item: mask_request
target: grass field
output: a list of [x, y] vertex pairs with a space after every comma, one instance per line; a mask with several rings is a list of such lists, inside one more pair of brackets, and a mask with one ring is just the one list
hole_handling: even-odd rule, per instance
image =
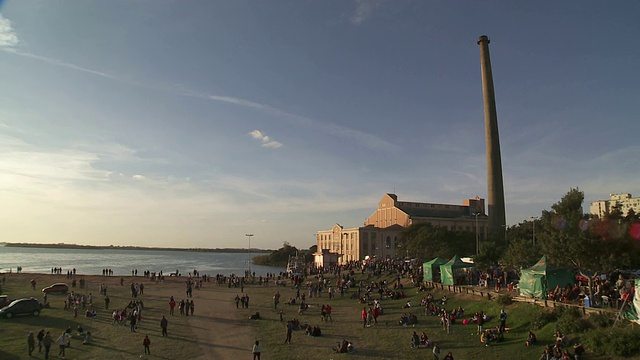
[[[303, 315], [298, 315], [296, 306], [283, 305], [287, 299], [296, 295], [292, 287], [262, 287], [249, 285], [244, 290], [251, 295], [251, 309], [239, 309], [234, 315], [239, 321], [250, 323], [263, 347], [263, 359], [336, 359], [343, 358], [380, 359], [384, 358], [409, 359], [432, 359], [431, 348], [410, 349], [410, 338], [413, 331], [424, 332], [441, 346], [441, 358], [450, 350], [456, 359], [539, 359], [545, 343], [553, 344], [555, 327], [553, 323], [536, 330], [538, 346], [525, 347], [526, 334], [531, 328], [537, 309], [534, 305], [515, 303], [505, 308], [508, 314], [507, 326], [509, 330], [503, 342], [488, 347], [482, 346], [475, 332], [475, 325], [462, 325], [460, 318], [452, 328], [452, 334], [446, 334], [436, 316], [424, 316], [421, 308], [403, 309], [403, 305], [410, 299], [415, 306], [425, 294], [411, 285], [404, 288], [408, 298], [397, 300], [382, 300], [384, 314], [380, 316], [376, 326], [364, 328], [359, 315], [363, 305], [350, 298], [351, 292], [330, 301], [326, 296], [308, 299], [311, 308]], [[26, 341], [29, 330], [36, 333], [43, 328], [50, 330], [54, 340], [68, 325], [75, 329], [79, 323], [94, 334], [94, 345], [81, 345], [81, 338], [76, 336], [67, 352], [67, 359], [138, 359], [143, 352], [142, 343], [145, 334], [149, 334], [152, 341], [150, 358], [167, 359], [190, 359], [204, 355], [185, 317], [172, 317], [169, 328], [171, 338], [161, 339], [158, 322], [161, 315], [166, 313], [167, 297], [155, 295], [154, 286], [175, 286], [180, 293], [183, 289], [182, 280], [173, 279], [174, 283], [168, 282], [162, 285], [145, 282], [143, 322], [136, 333], [130, 333], [128, 324], [112, 325], [110, 312], [105, 311], [101, 296], [94, 301], [101, 314], [95, 319], [86, 319], [82, 312], [74, 319], [72, 310], [63, 311], [63, 295], [48, 295], [52, 309], [45, 309], [39, 317], [27, 316], [0, 320], [0, 359], [28, 359]], [[7, 274], [3, 292], [13, 298], [33, 296], [42, 301], [41, 288], [55, 282], [67, 282], [64, 275]], [[449, 300], [445, 307], [450, 310], [462, 306], [468, 318], [477, 311], [483, 310], [493, 317], [484, 328], [498, 326], [497, 316], [501, 308], [496, 302], [469, 295], [446, 293]], [[107, 280], [111, 302], [110, 309], [120, 308], [131, 299], [128, 284], [143, 281], [142, 277], [126, 278], [124, 287], [119, 286], [119, 277], [106, 278], [92, 277], [86, 289], [75, 289], [83, 293], [97, 295], [99, 281]], [[296, 317], [303, 323], [320, 326], [323, 335], [319, 337], [304, 336], [304, 331], [294, 331], [292, 344], [284, 344], [286, 326], [273, 306], [272, 297], [277, 289], [282, 294], [280, 308], [284, 313], [284, 320]], [[355, 344], [356, 352], [349, 354], [335, 354], [331, 348], [344, 338]], [[398, 324], [401, 315], [410, 310], [417, 314], [419, 322], [415, 327], [406, 327]], [[320, 305], [331, 303], [333, 321], [323, 323], [320, 318]], [[240, 289], [229, 289], [223, 286], [216, 290], [228, 293], [230, 301]], [[263, 320], [248, 321], [249, 314], [260, 311]], [[38, 284], [35, 291], [30, 288], [29, 281], [33, 276]], [[369, 278], [369, 281], [392, 280], [391, 276]], [[618, 359], [613, 357], [586, 356], [586, 359]], [[51, 358], [55, 360], [58, 349], [54, 344]], [[434, 296], [439, 299], [444, 293], [435, 291]], [[35, 358], [44, 358], [36, 351]], [[248, 346], [247, 359], [251, 357]]]
[[[333, 359], [350, 358], [375, 359], [433, 359], [431, 349], [424, 348], [414, 349], [410, 348], [410, 339], [414, 330], [419, 334], [424, 331], [430, 339], [437, 342], [441, 349], [441, 358], [451, 350], [456, 359], [538, 359], [542, 353], [545, 344], [554, 344], [555, 324], [548, 324], [542, 328], [534, 331], [538, 338], [538, 344], [531, 347], [525, 346], [526, 337], [539, 310], [537, 306], [523, 303], [515, 303], [505, 308], [508, 315], [507, 327], [511, 329], [506, 334], [502, 342], [486, 347], [480, 343], [475, 324], [462, 325], [460, 319], [453, 325], [451, 334], [447, 334], [443, 329], [437, 316], [418, 315], [418, 325], [408, 327], [399, 325], [398, 321], [402, 314], [410, 310], [402, 307], [409, 298], [413, 304], [419, 304], [424, 294], [411, 285], [404, 289], [408, 298], [397, 300], [382, 300], [384, 314], [378, 318], [378, 325], [364, 328], [360, 316], [362, 305], [347, 296], [331, 300], [326, 297], [309, 299], [311, 308], [305, 315], [299, 316], [295, 306], [281, 305], [285, 320], [295, 317], [302, 323], [321, 326], [323, 336], [319, 337], [304, 336], [304, 331], [294, 331], [291, 344], [285, 344], [285, 325], [281, 323], [270, 298], [261, 299], [260, 307], [267, 309], [271, 307], [265, 314], [267, 319], [259, 323], [259, 337], [267, 346], [268, 359]], [[462, 306], [465, 310], [466, 318], [470, 318], [476, 311], [484, 311], [494, 318], [485, 324], [485, 328], [499, 326], [498, 317], [501, 307], [498, 303], [470, 295], [456, 294], [434, 291], [435, 298], [441, 298], [445, 293], [449, 300], [445, 308], [450, 310]], [[338, 354], [331, 349], [343, 338], [355, 343], [356, 353]], [[320, 315], [320, 306], [329, 302], [333, 310], [333, 322], [322, 322]], [[281, 291], [283, 300], [294, 295], [294, 290]], [[587, 359], [618, 359], [614, 357], [588, 356]], [[414, 314], [422, 314], [424, 309], [413, 307]], [[378, 278], [374, 277], [369, 281], [378, 281], [386, 277], [382, 276]]]

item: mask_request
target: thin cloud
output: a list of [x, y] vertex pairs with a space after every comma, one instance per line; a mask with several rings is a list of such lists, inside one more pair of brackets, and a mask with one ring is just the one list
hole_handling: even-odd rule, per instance
[[259, 130], [254, 130], [248, 134], [253, 138], [262, 142], [262, 146], [268, 148], [279, 148], [283, 145], [280, 142], [274, 141], [269, 138], [269, 136], [265, 135]]
[[[314, 128], [337, 137], [347, 138], [364, 147], [387, 152], [394, 152], [399, 151], [400, 147], [372, 134], [326, 122], [319, 121], [303, 116], [290, 113], [271, 106], [240, 98], [220, 95], [212, 95], [199, 93], [190, 89], [175, 85], [143, 84], [118, 76], [57, 59], [18, 50], [13, 47], [20, 42], [9, 20], [0, 15], [0, 51], [44, 62], [48, 64], [82, 72], [134, 86], [170, 93], [175, 95], [202, 98], [219, 102], [223, 102], [257, 110], [270, 115], [277, 119], [287, 121], [296, 125]], [[358, 4], [354, 21], [360, 23], [370, 16], [373, 10], [381, 5], [384, 1], [380, 0], [365, 1], [357, 0]], [[278, 142], [264, 142], [263, 147], [276, 148], [283, 146]]]
[[360, 25], [372, 15], [384, 2], [384, 0], [355, 0], [356, 8], [354, 13], [350, 19], [351, 23], [355, 25]]
[[19, 42], [17, 35], [13, 29], [10, 20], [5, 18], [0, 13], [0, 48], [11, 48], [17, 45]]
[[[357, 130], [330, 123], [325, 123], [306, 117], [289, 113], [269, 105], [254, 102], [244, 99], [225, 96], [212, 95], [208, 95], [207, 98], [213, 100], [250, 108], [255, 109], [291, 123], [319, 129], [320, 130], [329, 133], [334, 136], [346, 138], [354, 140], [361, 146], [378, 150], [395, 152], [400, 150], [400, 147], [374, 135]], [[189, 96], [197, 96], [194, 93]]]

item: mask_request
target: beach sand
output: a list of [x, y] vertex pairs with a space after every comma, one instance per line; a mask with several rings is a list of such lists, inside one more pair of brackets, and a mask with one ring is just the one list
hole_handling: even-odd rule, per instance
[[[124, 286], [120, 286], [120, 276], [105, 277], [97, 275], [83, 275], [77, 274], [76, 279], [82, 278], [87, 282], [86, 289], [71, 289], [83, 294], [93, 293], [94, 303], [99, 310], [105, 312], [102, 297], [98, 295], [98, 286], [103, 283], [107, 285], [112, 299], [110, 309], [122, 308], [121, 303], [128, 300], [130, 283], [144, 283], [144, 295], [140, 295], [139, 299], [145, 301], [145, 309], [149, 305], [155, 307], [154, 313], [147, 312], [147, 326], [156, 327], [163, 313], [169, 320], [169, 337], [180, 331], [180, 335], [196, 343], [200, 349], [199, 359], [234, 359], [250, 357], [252, 346], [256, 339], [256, 332], [247, 316], [251, 309], [236, 309], [234, 299], [237, 294], [241, 294], [240, 289], [215, 284], [215, 279], [204, 284], [200, 290], [193, 289], [193, 298], [195, 305], [195, 316], [179, 317], [177, 306], [175, 312], [177, 316], [169, 316], [168, 300], [173, 295], [177, 302], [181, 299], [186, 299], [185, 288], [186, 277], [165, 277], [165, 282], [156, 282], [141, 276], [124, 276]], [[4, 273], [8, 285], [15, 282], [28, 285], [32, 278], [37, 282], [35, 291], [30, 289], [20, 293], [9, 293], [11, 299], [32, 296], [42, 301], [42, 288], [53, 283], [62, 282], [67, 283], [71, 288], [71, 280], [64, 275], [38, 274], [29, 273], [9, 274]], [[58, 303], [63, 301], [61, 295], [49, 295], [49, 302], [55, 302], [54, 307], [60, 307]], [[7, 293], [5, 285], [3, 294]], [[252, 288], [244, 288], [247, 292]]]

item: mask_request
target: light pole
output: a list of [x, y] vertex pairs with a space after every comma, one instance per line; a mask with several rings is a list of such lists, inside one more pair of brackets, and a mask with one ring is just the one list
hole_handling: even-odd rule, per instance
[[531, 217], [532, 221], [532, 243], [534, 247], [535, 245], [535, 222], [540, 218], [536, 217]]
[[247, 236], [249, 240], [248, 257], [248, 268], [249, 274], [247, 275], [251, 276], [251, 268], [250, 270], [251, 256], [250, 252], [251, 250], [251, 237], [255, 235], [253, 234], [245, 234], [245, 236]]
[[475, 230], [476, 250], [476, 256], [480, 255], [479, 254], [479, 243], [478, 224], [478, 215], [481, 213], [477, 212], [472, 215], [475, 215]]

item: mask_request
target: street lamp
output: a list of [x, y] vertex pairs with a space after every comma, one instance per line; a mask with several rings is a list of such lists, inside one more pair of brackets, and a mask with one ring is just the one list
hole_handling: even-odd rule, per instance
[[535, 222], [540, 218], [536, 217], [531, 217], [532, 221], [532, 233], [533, 237], [532, 238], [532, 243], [534, 247], [535, 245]]
[[249, 274], [247, 275], [251, 276], [251, 268], [250, 270], [251, 256], [250, 252], [251, 250], [251, 237], [255, 235], [253, 234], [245, 234], [245, 236], [247, 236], [249, 240], [248, 257], [248, 266]]
[[479, 254], [479, 243], [478, 224], [478, 215], [480, 215], [479, 211], [475, 213], [472, 214], [475, 216], [475, 230], [476, 250], [476, 256], [480, 255]]

